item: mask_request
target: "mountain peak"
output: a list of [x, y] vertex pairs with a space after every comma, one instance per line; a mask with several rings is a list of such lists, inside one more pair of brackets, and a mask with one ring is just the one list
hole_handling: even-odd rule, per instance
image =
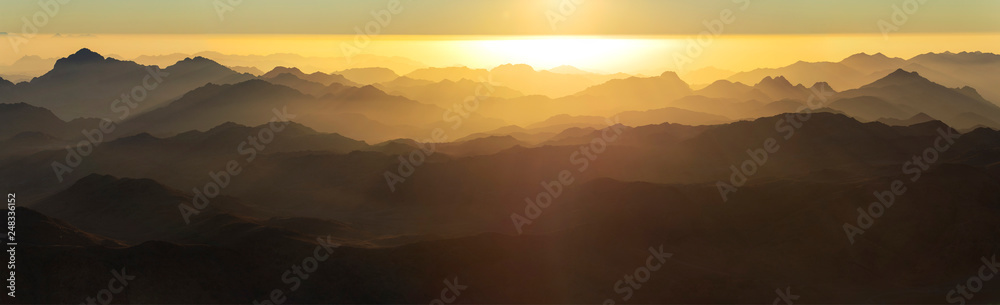
[[57, 60], [55, 64], [56, 67], [68, 65], [74, 65], [91, 63], [100, 62], [106, 59], [101, 55], [86, 48], [84, 48], [67, 57]]
[[891, 86], [913, 84], [919, 84], [930, 83], [932, 82], [919, 75], [917, 72], [909, 72], [902, 69], [898, 69], [888, 75], [868, 85], [862, 86], [862, 88], [877, 88]]
[[771, 76], [767, 76], [758, 83], [755, 87], [761, 86], [772, 87], [795, 87], [783, 76], [779, 76], [772, 78]]

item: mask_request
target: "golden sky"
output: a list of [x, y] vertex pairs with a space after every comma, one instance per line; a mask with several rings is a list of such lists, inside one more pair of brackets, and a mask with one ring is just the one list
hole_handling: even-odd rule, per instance
[[[737, 71], [786, 65], [799, 61], [836, 61], [860, 51], [907, 58], [921, 53], [975, 51], [1000, 52], [1000, 24], [995, 17], [1000, 1], [980, 0], [952, 1], [825, 0], [803, 1], [777, 0], [704, 0], [700, 1], [606, 0], [390, 0], [352, 1], [285, 0], [281, 1], [227, 0], [122, 1], [99, 0], [71, 1], [63, 5], [40, 5], [59, 1], [4, 1], [0, 6], [0, 36], [10, 43], [0, 43], [0, 65], [8, 64], [28, 54], [51, 58], [63, 57], [85, 46], [103, 54], [129, 59], [137, 56], [210, 51], [237, 55], [291, 53], [314, 57], [342, 57], [346, 46], [361, 53], [410, 58], [431, 66], [465, 65], [485, 69], [505, 63], [526, 63], [542, 70], [565, 64], [600, 72], [658, 74], [665, 70], [682, 71], [710, 66]], [[373, 42], [362, 45], [355, 42], [361, 36]], [[892, 29], [882, 34], [887, 25]]]

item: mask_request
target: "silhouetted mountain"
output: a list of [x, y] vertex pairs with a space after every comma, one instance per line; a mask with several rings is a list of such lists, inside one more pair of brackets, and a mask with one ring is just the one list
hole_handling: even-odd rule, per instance
[[380, 88], [387, 91], [392, 91], [393, 88], [408, 87], [415, 86], [430, 85], [436, 83], [430, 80], [416, 79], [405, 76], [401, 76], [393, 80], [375, 85]]
[[5, 92], [14, 86], [15, 85], [11, 82], [2, 78], [0, 78], [0, 92]]
[[4, 122], [4, 128], [0, 129], [0, 139], [6, 139], [23, 132], [30, 131], [35, 131], [55, 135], [63, 135], [67, 134], [66, 122], [62, 121], [47, 109], [40, 107], [33, 106], [23, 103], [15, 104], [0, 104], [0, 121]]
[[[40, 201], [31, 207], [47, 215], [63, 220], [85, 231], [124, 241], [131, 244], [162, 238], [184, 227], [186, 223], [179, 212], [178, 204], [191, 204], [192, 197], [179, 191], [168, 188], [152, 180], [146, 179], [132, 179], [93, 174], [79, 180], [66, 190]], [[206, 214], [215, 214], [219, 211], [233, 211], [246, 212], [250, 210], [232, 199], [221, 197], [212, 199], [210, 210], [201, 211]]]
[[488, 84], [464, 79], [457, 82], [453, 82], [449, 80], [443, 80], [439, 82], [422, 85], [413, 84], [398, 86], [393, 86], [394, 82], [386, 83], [382, 84], [382, 88], [388, 93], [401, 96], [424, 103], [436, 105], [445, 108], [450, 108], [454, 105], [463, 103], [470, 98], [476, 98], [477, 94], [483, 97], [494, 97], [507, 99], [521, 97], [523, 94], [512, 89], [498, 85]]
[[463, 66], [463, 67], [424, 68], [416, 70], [404, 75], [404, 77], [420, 80], [426, 80], [434, 82], [440, 82], [444, 80], [447, 80], [455, 82], [465, 79], [476, 81], [483, 81], [489, 79], [489, 71], [484, 69], [475, 69], [469, 68]]
[[106, 58], [87, 49], [82, 49], [74, 54], [58, 60], [51, 71], [26, 83], [15, 86], [10, 95], [0, 96], [0, 100], [17, 101], [51, 109], [60, 118], [66, 120], [79, 117], [90, 117], [118, 119], [155, 107], [193, 89], [209, 83], [230, 83], [251, 79], [251, 75], [239, 74], [204, 58], [188, 59], [161, 70], [154, 67], [143, 66], [132, 62]]
[[[916, 113], [922, 112], [934, 117], [943, 119], [945, 123], [960, 129], [971, 127], [983, 122], [979, 120], [967, 120], [959, 115], [966, 112], [973, 113], [989, 118], [1000, 118], [1000, 107], [976, 97], [968, 90], [948, 88], [932, 82], [915, 72], [908, 72], [900, 69], [881, 79], [857, 89], [845, 91], [835, 95], [832, 100], [839, 100], [867, 96], [876, 97], [904, 111], [895, 118], [904, 118]], [[867, 115], [873, 119], [890, 115], [883, 113], [876, 113]]]
[[890, 126], [909, 126], [913, 125], [937, 120], [924, 113], [919, 113], [909, 118], [904, 120], [892, 118], [881, 118], [876, 120]]
[[284, 67], [276, 67], [265, 74], [260, 76], [261, 79], [269, 79], [281, 76], [283, 74], [290, 74], [300, 79], [321, 84], [327, 86], [333, 83], [349, 86], [359, 87], [362, 85], [349, 80], [342, 75], [336, 74], [326, 74], [321, 72], [317, 72], [307, 75], [297, 68], [291, 67], [292, 68]]
[[681, 109], [677, 108], [669, 107], [665, 108], [643, 111], [631, 111], [619, 113], [616, 116], [620, 118], [621, 123], [630, 126], [638, 126], [659, 124], [666, 123], [673, 123], [685, 125], [700, 125], [723, 124], [731, 121], [731, 119], [721, 116]]
[[265, 80], [273, 84], [280, 85], [295, 89], [303, 93], [311, 95], [315, 97], [320, 97], [329, 93], [327, 86], [320, 83], [302, 79], [290, 73], [282, 73], [266, 79]]
[[355, 68], [339, 71], [335, 73], [343, 76], [349, 80], [359, 84], [366, 85], [391, 81], [399, 77], [394, 71], [386, 68], [374, 67], [368, 68]]
[[807, 88], [800, 84], [796, 85], [792, 85], [785, 77], [781, 76], [774, 78], [768, 77], [764, 78], [753, 87], [753, 88], [758, 90], [775, 101], [785, 99], [802, 100], [806, 100], [811, 93]]
[[840, 64], [845, 65], [864, 74], [869, 74], [886, 70], [894, 70], [904, 66], [906, 64], [906, 60], [899, 58], [890, 58], [881, 53], [869, 55], [865, 53], [859, 53], [850, 56], [841, 61]]
[[706, 87], [695, 91], [691, 94], [714, 98], [724, 98], [735, 99], [741, 101], [755, 100], [760, 101], [771, 101], [773, 99], [762, 92], [758, 89], [738, 82], [732, 82], [725, 80], [718, 80]]

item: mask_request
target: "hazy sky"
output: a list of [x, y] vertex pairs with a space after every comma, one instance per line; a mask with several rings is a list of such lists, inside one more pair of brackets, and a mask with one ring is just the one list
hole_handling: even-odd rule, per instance
[[[933, 0], [535, 0], [176, 0], [165, 1], [57, 0], [25, 1], [0, 1], [0, 39], [11, 43], [0, 43], [0, 65], [7, 65], [28, 54], [52, 58], [64, 57], [83, 47], [128, 59], [144, 55], [214, 51], [226, 54], [257, 54], [292, 53], [314, 57], [345, 57], [344, 45], [355, 46], [360, 53], [406, 57], [433, 66], [461, 65], [485, 68], [507, 63], [526, 63], [542, 69], [567, 64], [596, 71], [651, 74], [710, 66], [738, 71], [787, 65], [799, 61], [837, 61], [858, 52], [877, 53], [906, 58], [929, 52], [982, 51], [1000, 53], [1000, 0], [937, 1]], [[705, 22], [716, 23], [722, 12], [732, 13], [720, 33], [702, 48], [691, 48], [698, 34], [706, 31]], [[355, 31], [377, 23], [379, 17], [386, 21], [370, 44], [358, 45]], [[896, 27], [889, 38], [880, 32], [879, 20]], [[377, 14], [395, 2], [398, 6], [395, 14]], [[69, 1], [56, 9], [38, 4]], [[15, 39], [33, 31], [41, 33], [26, 39]], [[678, 64], [678, 55], [690, 60], [683, 67]]]
[[[702, 0], [695, 1], [658, 0], [400, 0], [402, 9], [381, 34], [422, 35], [604, 35], [630, 34], [635, 35], [695, 34], [705, 29], [701, 21], [718, 18], [721, 9], [734, 9], [748, 2], [748, 9], [736, 13], [737, 22], [725, 31], [730, 34], [874, 33], [878, 31], [877, 20], [888, 20], [893, 13], [893, 5], [901, 6], [906, 0]], [[371, 11], [384, 9], [390, 0], [288, 0], [274, 1], [252, 0], [186, 0], [152, 1], [73, 0], [65, 4], [40, 31], [45, 33], [164, 34], [227, 33], [266, 34], [354, 34], [354, 28], [372, 20]], [[996, 17], [1000, 2], [995, 0], [928, 1], [924, 1], [900, 29], [903, 33], [999, 32], [1000, 24]], [[0, 5], [0, 32], [21, 33], [23, 29], [22, 17], [30, 17], [42, 10], [37, 1], [2, 1]], [[238, 4], [220, 20], [216, 6], [231, 2]], [[550, 26], [548, 11], [566, 19], [554, 29]], [[560, 12], [560, 3], [580, 2], [573, 11]]]

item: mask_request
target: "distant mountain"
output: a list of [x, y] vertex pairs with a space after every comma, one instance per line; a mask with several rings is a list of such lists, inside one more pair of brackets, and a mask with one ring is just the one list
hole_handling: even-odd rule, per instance
[[719, 80], [724, 80], [737, 73], [736, 72], [712, 67], [707, 67], [691, 71], [690, 71], [681, 75], [682, 79], [691, 84], [708, 84], [713, 83]]
[[402, 76], [395, 79], [375, 85], [381, 89], [389, 91], [393, 90], [394, 88], [407, 87], [427, 85], [434, 84], [434, 81], [420, 79], [416, 79], [405, 76]]
[[131, 62], [106, 58], [87, 49], [82, 49], [76, 53], [57, 61], [52, 70], [26, 83], [15, 86], [11, 93], [0, 96], [0, 101], [20, 101], [52, 110], [59, 118], [66, 120], [81, 117], [107, 118], [116, 120], [156, 107], [193, 89], [209, 83], [232, 83], [254, 78], [250, 75], [237, 73], [205, 58], [194, 58], [183, 60], [158, 72], [156, 68], [144, 66]]
[[464, 67], [435, 67], [418, 69], [403, 76], [413, 79], [430, 81], [435, 82], [440, 82], [444, 80], [447, 80], [455, 82], [465, 79], [476, 81], [489, 80], [489, 71], [484, 69], [474, 69], [462, 66]]
[[[485, 84], [480, 82], [467, 79], [463, 79], [456, 82], [448, 80], [443, 80], [439, 82], [420, 85], [413, 83], [402, 83], [406, 81], [383, 83], [379, 86], [390, 94], [402, 96], [417, 101], [424, 103], [437, 105], [444, 108], [450, 108], [455, 104], [460, 104], [464, 102], [469, 98], [476, 98], [477, 94], [482, 95], [478, 98], [491, 97], [508, 99], [520, 97], [525, 94], [504, 86], [492, 84]], [[397, 86], [392, 86], [395, 84], [401, 84]]]
[[590, 86], [601, 83], [605, 78], [598, 80], [593, 80], [585, 75], [571, 74], [564, 74], [547, 71], [536, 71], [533, 67], [523, 64], [505, 64], [496, 67], [490, 70], [490, 76], [492, 81], [502, 86], [506, 86], [529, 95], [536, 94], [556, 98], [571, 95], [587, 88]]
[[256, 76], [259, 76], [264, 74], [264, 72], [257, 68], [252, 66], [228, 66], [230, 69], [238, 73], [242, 73], [249, 74]]
[[301, 79], [321, 84], [327, 86], [333, 83], [336, 83], [348, 86], [359, 87], [363, 85], [351, 81], [342, 75], [336, 74], [328, 74], [320, 72], [317, 72], [307, 75], [297, 68], [279, 67], [275, 67], [275, 68], [259, 77], [263, 79], [269, 79], [277, 77], [283, 74], [289, 74]]
[[888, 57], [881, 53], [869, 55], [865, 53], [860, 53], [849, 56], [839, 63], [864, 74], [870, 74], [881, 71], [888, 70], [894, 70], [906, 65], [906, 60], [894, 57], [892, 58]]
[[[439, 107], [388, 94], [372, 86], [352, 87], [334, 83], [324, 88], [314, 83], [305, 90], [321, 96], [310, 96], [292, 88], [260, 80], [252, 80], [232, 85], [209, 85], [192, 91], [175, 101], [161, 108], [144, 113], [125, 123], [125, 134], [145, 131], [158, 135], [167, 135], [190, 130], [206, 130], [227, 121], [254, 126], [266, 123], [275, 117], [275, 111], [286, 111], [293, 120], [325, 132], [336, 132], [367, 140], [377, 141], [402, 136], [427, 136], [432, 124], [441, 124], [445, 110]], [[477, 124], [497, 125], [494, 121], [482, 118], [471, 121]], [[288, 74], [277, 79], [291, 80], [307, 85], [311, 83], [294, 79]]]
[[[868, 96], [878, 98], [905, 112], [897, 114], [896, 118], [905, 118], [917, 113], [922, 112], [936, 118], [941, 118], [946, 123], [957, 128], [962, 129], [975, 126], [982, 123], [989, 123], [995, 119], [984, 121], [979, 119], [973, 120], [968, 120], [968, 116], [958, 116], [964, 113], [973, 113], [988, 118], [1000, 118], [1000, 107], [993, 104], [983, 99], [968, 89], [953, 89], [934, 83], [915, 72], [909, 72], [899, 69], [887, 76], [872, 83], [859, 88], [838, 93], [832, 97], [833, 101]], [[874, 119], [890, 115], [886, 113], [875, 113], [867, 114], [855, 113], [851, 115], [864, 116]]]
[[630, 126], [639, 126], [669, 123], [688, 125], [710, 125], [727, 123], [733, 121], [726, 117], [676, 108], [669, 107], [665, 108], [643, 111], [632, 111], [620, 113], [616, 115], [622, 124]]
[[890, 126], [909, 126], [913, 125], [937, 120], [924, 113], [919, 113], [904, 120], [894, 119], [896, 118], [881, 118], [876, 120]]
[[880, 98], [871, 96], [859, 96], [856, 97], [840, 99], [833, 102], [828, 105], [830, 108], [842, 111], [862, 121], [873, 121], [885, 118], [901, 120], [915, 115], [898, 107]]
[[70, 140], [84, 137], [82, 130], [90, 130], [99, 128], [100, 120], [83, 118], [74, 120], [67, 122], [60, 119], [51, 111], [45, 108], [34, 106], [24, 103], [17, 103], [15, 104], [0, 104], [0, 121], [6, 122], [4, 128], [0, 128], [0, 139], [5, 139], [24, 132], [40, 132], [63, 139]]
[[957, 87], [970, 86], [980, 90], [985, 98], [996, 104], [1000, 104], [1000, 87], [995, 85], [1000, 82], [1000, 55], [991, 53], [975, 52], [966, 52], [956, 53], [947, 52], [943, 53], [929, 53], [916, 56], [907, 62], [918, 64], [941, 75], [927, 74], [919, 70], [921, 74], [935, 82], [950, 87]]
[[779, 76], [775, 78], [768, 76], [759, 81], [753, 88], [757, 90], [776, 101], [784, 99], [805, 100], [812, 94], [803, 84], [793, 85], [783, 76]]
[[178, 53], [152, 56], [140, 56], [132, 59], [137, 62], [148, 65], [156, 65], [165, 66], [184, 58], [199, 56], [208, 58], [228, 66], [238, 66], [255, 67], [267, 71], [279, 67], [297, 67], [306, 71], [335, 71], [355, 68], [382, 67], [390, 69], [401, 75], [427, 66], [425, 64], [407, 58], [395, 56], [382, 56], [370, 54], [358, 54], [350, 57], [334, 56], [325, 57], [305, 56], [289, 53], [279, 53], [264, 55], [237, 55], [208, 51], [191, 54]]
[[718, 80], [704, 88], [697, 90], [692, 93], [694, 95], [699, 95], [712, 98], [726, 98], [735, 99], [743, 101], [749, 100], [766, 101], [774, 100], [765, 94], [759, 89], [737, 82], [731, 82], [727, 80]]
[[485, 155], [494, 154], [507, 149], [517, 146], [526, 146], [526, 143], [510, 135], [503, 136], [490, 136], [472, 139], [464, 141], [440, 144], [437, 145], [437, 149], [446, 154], [458, 157]]
[[29, 55], [19, 58], [10, 65], [6, 66], [0, 66], [0, 70], [3, 74], [12, 75], [22, 75], [28, 78], [23, 81], [27, 81], [34, 77], [40, 76], [53, 68], [53, 67], [58, 58], [44, 58], [34, 55]]
[[611, 79], [616, 79], [625, 75], [575, 74], [558, 73], [544, 70], [536, 71], [533, 67], [523, 64], [504, 64], [490, 70], [480, 69], [473, 69], [465, 67], [427, 68], [416, 70], [404, 76], [409, 78], [439, 82], [446, 80], [457, 82], [463, 79], [479, 82], [490, 81], [496, 85], [510, 88], [528, 95], [542, 95], [552, 98], [557, 98], [574, 94], [589, 87]]
[[632, 104], [644, 104], [648, 106], [661, 105], [666, 102], [691, 94], [693, 92], [688, 85], [678, 77], [676, 73], [667, 71], [656, 77], [650, 77], [644, 78], [636, 77], [632, 77], [625, 79], [615, 79], [602, 84], [593, 86], [574, 95], [577, 96], [585, 96], [620, 99], [619, 103]]
[[295, 89], [303, 93], [311, 95], [315, 97], [320, 97], [330, 93], [330, 88], [323, 84], [316, 82], [303, 79], [291, 73], [283, 73], [263, 79], [272, 84], [280, 85]]
[[578, 74], [576, 75], [594, 74], [591, 72], [582, 70], [578, 68], [568, 65], [563, 65], [550, 69], [546, 70], [548, 71], [563, 74]]
[[335, 74], [339, 74], [356, 83], [364, 85], [368, 85], [387, 82], [395, 79], [399, 77], [395, 72], [387, 68], [379, 68], [374, 67], [370, 68], [354, 68], [335, 72]]

